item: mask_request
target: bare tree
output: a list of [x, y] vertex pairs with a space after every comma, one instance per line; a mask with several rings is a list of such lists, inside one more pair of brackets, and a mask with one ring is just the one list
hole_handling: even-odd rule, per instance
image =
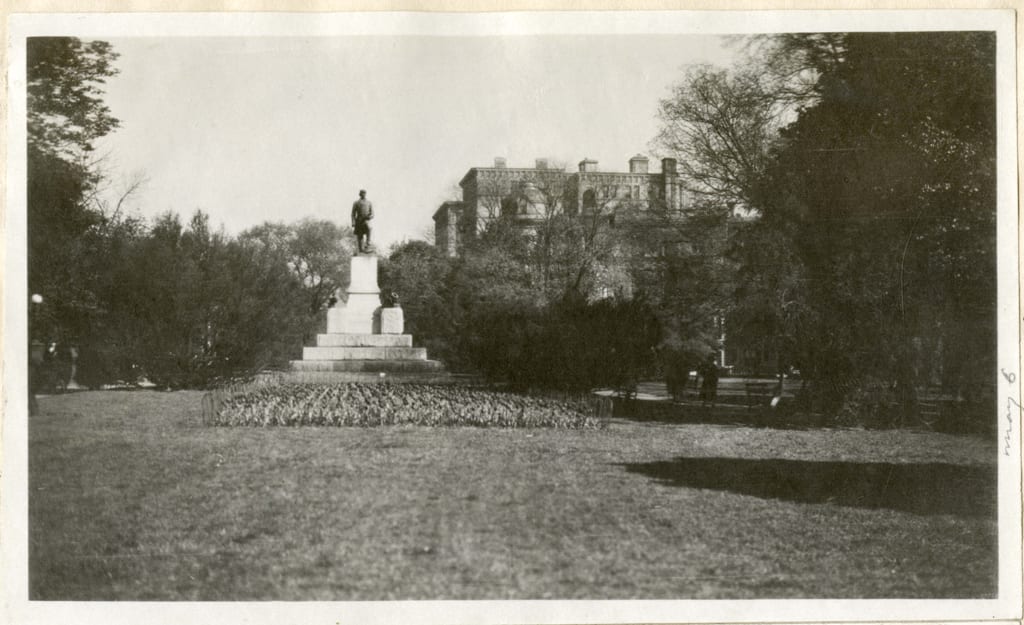
[[124, 218], [126, 209], [130, 203], [137, 199], [149, 181], [148, 175], [142, 170], [136, 170], [123, 177], [118, 182], [116, 190], [112, 188], [112, 184], [106, 175], [102, 176], [96, 190], [90, 194], [89, 203], [102, 215], [108, 220], [116, 222]]
[[837, 68], [845, 59], [847, 52], [847, 35], [843, 33], [785, 33], [781, 34], [748, 36], [741, 39], [748, 56], [744, 62], [748, 65], [755, 66], [772, 84], [771, 92], [776, 100], [787, 103], [791, 108], [802, 108], [814, 105], [819, 99], [821, 87], [820, 78]]
[[750, 69], [731, 71], [702, 65], [690, 70], [683, 82], [674, 88], [672, 97], [661, 102], [659, 114], [663, 126], [655, 143], [677, 157], [684, 182], [691, 193], [709, 200], [726, 210], [738, 207], [757, 209], [763, 195], [759, 185], [769, 161], [770, 149], [777, 139], [779, 128], [784, 124], [790, 110], [785, 103], [777, 99], [772, 89], [774, 83], [760, 72]]

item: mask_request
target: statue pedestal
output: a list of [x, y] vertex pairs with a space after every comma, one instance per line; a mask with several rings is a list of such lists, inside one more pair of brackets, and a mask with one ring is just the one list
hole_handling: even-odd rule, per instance
[[426, 350], [412, 346], [412, 336], [404, 333], [404, 314], [401, 308], [382, 308], [377, 280], [378, 258], [374, 255], [359, 255], [352, 258], [347, 301], [327, 310], [327, 333], [317, 335], [316, 345], [303, 347], [303, 360], [293, 361], [291, 377], [298, 381], [313, 382], [385, 381], [392, 382], [443, 382], [449, 378], [441, 362], [428, 360]]
[[328, 310], [327, 327], [327, 334], [338, 333], [371, 334], [380, 333], [379, 317], [380, 305], [380, 292], [377, 282], [378, 260], [376, 256], [356, 256], [351, 259], [350, 283], [347, 290], [348, 300], [343, 303], [339, 302], [336, 306]]

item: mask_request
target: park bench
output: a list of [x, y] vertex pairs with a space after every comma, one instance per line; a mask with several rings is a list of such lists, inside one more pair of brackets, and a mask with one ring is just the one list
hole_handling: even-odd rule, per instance
[[748, 405], [748, 408], [768, 406], [775, 394], [777, 386], [777, 382], [753, 381], [746, 381], [745, 388]]
[[917, 419], [918, 423], [930, 429], [936, 426], [939, 422], [942, 416], [942, 409], [941, 402], [936, 399], [919, 399], [917, 409]]

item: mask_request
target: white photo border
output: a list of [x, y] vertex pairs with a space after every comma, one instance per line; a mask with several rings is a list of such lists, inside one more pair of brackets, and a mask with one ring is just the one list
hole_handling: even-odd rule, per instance
[[[3, 575], [3, 614], [12, 623], [119, 622], [174, 623], [393, 623], [563, 623], [987, 621], [1021, 619], [1021, 447], [1020, 286], [1015, 13], [1010, 10], [829, 11], [645, 11], [472, 13], [138, 13], [16, 14], [9, 16], [7, 59], [7, 180], [4, 242], [3, 395], [0, 553]], [[28, 602], [27, 437], [26, 320], [25, 161], [25, 41], [31, 36], [120, 37], [255, 37], [375, 35], [518, 36], [561, 34], [600, 35], [633, 34], [736, 34], [780, 32], [935, 31], [985, 30], [997, 32], [998, 231], [998, 314], [999, 412], [999, 595], [993, 600], [803, 600], [683, 601], [433, 601], [306, 603], [258, 602]]]

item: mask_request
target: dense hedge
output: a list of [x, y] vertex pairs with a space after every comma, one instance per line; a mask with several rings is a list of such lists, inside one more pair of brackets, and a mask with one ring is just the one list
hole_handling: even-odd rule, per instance
[[661, 339], [660, 325], [650, 304], [642, 297], [622, 296], [593, 300], [596, 290], [590, 282], [564, 283], [552, 275], [566, 266], [541, 257], [544, 248], [504, 222], [495, 221], [456, 258], [448, 258], [440, 249], [420, 241], [398, 245], [381, 265], [380, 283], [382, 290], [399, 294], [406, 313], [406, 331], [435, 358], [443, 361], [450, 371], [484, 374], [491, 383], [509, 383], [518, 390], [548, 390], [583, 392], [596, 387], [630, 388], [657, 365], [655, 350]]
[[632, 389], [638, 380], [651, 373], [657, 362], [655, 350], [660, 338], [660, 327], [650, 307], [642, 300], [602, 300], [597, 302], [567, 301], [544, 307], [525, 305], [482, 310], [472, 321], [471, 361], [492, 381], [508, 381], [517, 389], [542, 388], [572, 391], [584, 391], [594, 388]]
[[373, 426], [396, 425], [463, 426], [513, 428], [534, 427], [569, 428], [598, 428], [602, 425], [587, 402], [576, 402], [498, 392], [455, 385], [383, 384], [346, 383], [330, 385], [288, 384], [257, 386], [231, 394], [218, 401], [208, 422], [213, 425], [236, 426]]

